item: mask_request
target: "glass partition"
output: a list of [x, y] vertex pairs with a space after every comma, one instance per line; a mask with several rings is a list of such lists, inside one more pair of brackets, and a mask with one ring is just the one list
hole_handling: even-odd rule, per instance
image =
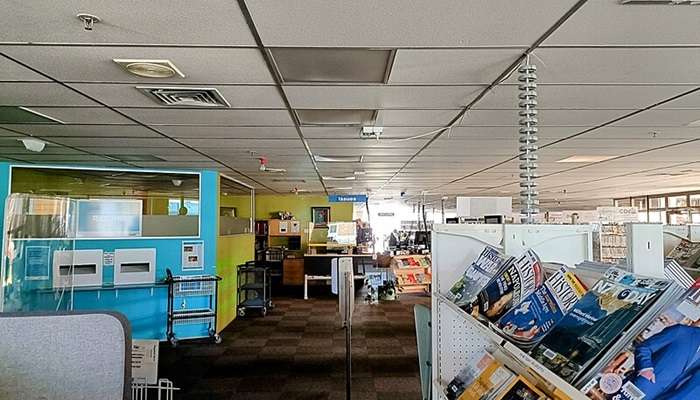
[[233, 235], [252, 232], [254, 221], [254, 194], [253, 190], [232, 179], [222, 176], [220, 177], [219, 216], [219, 236]]
[[98, 262], [92, 263], [89, 258], [74, 260], [75, 240], [75, 218], [76, 202], [66, 198], [20, 194], [13, 194], [7, 197], [4, 220], [4, 244], [0, 274], [2, 281], [0, 288], [0, 311], [7, 312], [30, 311], [48, 311], [69, 310], [73, 308], [73, 288], [75, 281], [89, 282], [90, 276], [101, 275], [101, 269], [98, 270]]
[[[199, 235], [199, 225], [200, 177], [198, 173], [137, 171], [129, 170], [106, 170], [13, 166], [11, 173], [11, 193], [38, 196], [57, 196], [74, 200], [75, 237], [87, 239], [100, 238], [177, 237], [193, 237]], [[45, 231], [32, 233], [37, 237], [51, 238], [55, 233]], [[54, 224], [40, 224], [36, 227], [48, 227], [53, 230]], [[29, 206], [42, 208], [47, 206], [37, 203]]]

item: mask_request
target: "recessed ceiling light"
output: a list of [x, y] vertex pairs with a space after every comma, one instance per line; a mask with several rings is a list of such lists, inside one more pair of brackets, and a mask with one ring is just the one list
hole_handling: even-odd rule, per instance
[[330, 156], [314, 155], [315, 161], [320, 162], [346, 163], [351, 163], [355, 162], [362, 163], [364, 155], [358, 156]]
[[341, 177], [323, 176], [322, 179], [328, 181], [348, 181], [355, 180], [356, 178], [354, 175], [353, 176]]
[[595, 156], [589, 155], [587, 156], [573, 156], [556, 161], [556, 162], [561, 163], [592, 163], [599, 162], [611, 159], [618, 156]]
[[34, 152], [42, 152], [46, 146], [46, 142], [45, 142], [41, 140], [30, 138], [22, 138], [24, 139], [19, 139], [23, 144], [26, 149], [26, 150]]
[[113, 59], [113, 61], [132, 74], [142, 77], [151, 78], [169, 78], [177, 75], [184, 79], [185, 76], [170, 60], [151, 60], [145, 59], [141, 60], [137, 59]]
[[367, 174], [367, 172], [363, 170], [357, 170], [352, 173], [356, 176], [362, 176]]

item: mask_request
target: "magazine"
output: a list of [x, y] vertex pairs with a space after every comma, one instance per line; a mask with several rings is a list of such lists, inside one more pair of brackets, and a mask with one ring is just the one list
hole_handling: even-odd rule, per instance
[[563, 266], [549, 277], [542, 286], [526, 297], [516, 306], [503, 315], [496, 324], [499, 330], [515, 344], [524, 349], [528, 349], [534, 347], [574, 305], [586, 292], [586, 289], [573, 272]]
[[496, 361], [494, 357], [487, 350], [482, 350], [475, 353], [472, 353], [466, 361], [466, 366], [450, 381], [445, 390], [445, 394], [448, 400], [457, 400], [464, 392], [484, 371], [487, 367]]
[[479, 293], [476, 300], [472, 306], [472, 314], [483, 316], [494, 323], [511, 308], [542, 285], [544, 273], [538, 257], [532, 250], [528, 250], [516, 258], [510, 259], [506, 264], [503, 271]]
[[678, 400], [700, 399], [700, 278], [694, 283], [679, 300], [671, 303], [648, 327], [620, 352], [591, 380], [581, 389], [589, 398], [597, 400], [653, 400], [657, 399]]
[[466, 386], [461, 394], [457, 399], [460, 400], [471, 400], [488, 399], [492, 398], [506, 385], [513, 381], [515, 374], [497, 360], [493, 359], [489, 363], [472, 383]]
[[643, 315], [646, 310], [663, 291], [671, 284], [668, 280], [638, 276], [612, 267], [574, 306], [542, 340], [533, 350], [532, 354], [535, 359], [572, 384], [584, 370], [621, 335], [626, 328]]
[[542, 400], [547, 398], [547, 396], [527, 379], [520, 374], [516, 379], [512, 380], [505, 388], [503, 388], [495, 398], [495, 400]]
[[474, 262], [472, 262], [459, 279], [452, 287], [446, 296], [457, 305], [462, 307], [470, 304], [474, 298], [501, 270], [507, 257], [495, 248], [487, 245]]

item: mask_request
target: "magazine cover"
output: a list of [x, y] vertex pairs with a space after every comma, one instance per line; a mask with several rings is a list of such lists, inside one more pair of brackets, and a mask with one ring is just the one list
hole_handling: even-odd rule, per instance
[[519, 256], [508, 261], [501, 274], [491, 282], [479, 293], [471, 311], [476, 315], [482, 315], [494, 323], [511, 308], [542, 285], [544, 273], [537, 255], [532, 250], [528, 250]]
[[506, 257], [500, 251], [495, 248], [487, 245], [474, 262], [473, 261], [460, 278], [452, 287], [447, 295], [449, 299], [459, 306], [465, 306], [470, 303], [473, 299], [488, 283], [495, 276], [500, 272], [505, 261]]
[[597, 377], [590, 381], [582, 390], [589, 398], [597, 400], [683, 400], [700, 399], [700, 279], [697, 279], [680, 300], [672, 303], [631, 343], [604, 368]]
[[581, 371], [589, 365], [611, 342], [615, 341], [628, 325], [639, 317], [660, 293], [670, 285], [669, 280], [641, 277], [619, 270], [606, 272], [605, 277], [601, 278], [589, 292], [588, 291], [532, 351], [533, 357], [545, 366], [569, 382], [573, 382]]
[[586, 288], [573, 273], [566, 266], [562, 267], [549, 277], [542, 286], [526, 297], [517, 305], [502, 316], [496, 324], [503, 334], [515, 344], [522, 348], [527, 349], [534, 347], [563, 317], [586, 292]]
[[465, 367], [450, 381], [445, 390], [445, 394], [448, 400], [457, 400], [464, 392], [484, 371], [489, 365], [496, 362], [495, 357], [485, 350], [482, 350], [469, 357]]
[[496, 396], [495, 400], [543, 400], [547, 398], [547, 396], [527, 379], [520, 374], [516, 379], [511, 382], [508, 386], [502, 389], [500, 393]]
[[472, 383], [467, 386], [457, 400], [475, 400], [491, 398], [514, 379], [516, 375], [512, 371], [496, 360], [492, 360]]

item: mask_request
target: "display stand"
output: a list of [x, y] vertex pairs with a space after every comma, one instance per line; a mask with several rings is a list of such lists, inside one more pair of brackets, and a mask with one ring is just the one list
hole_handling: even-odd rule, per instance
[[[493, 237], [476, 236], [474, 228], [466, 224], [461, 230], [459, 225], [453, 225], [443, 231], [444, 225], [435, 225], [432, 235], [433, 250], [432, 303], [432, 399], [445, 399], [444, 388], [466, 365], [470, 355], [486, 350], [492, 353], [496, 358], [515, 372], [525, 376], [554, 398], [580, 400], [587, 399], [580, 391], [540, 364], [524, 352], [479, 322], [448, 300], [445, 295], [469, 263], [474, 260], [487, 244], [493, 246]], [[505, 245], [504, 252], [509, 255], [517, 255], [527, 243], [531, 243], [543, 262], [566, 260], [571, 265], [585, 260], [584, 255], [592, 254], [591, 226], [519, 225], [502, 225]]]

